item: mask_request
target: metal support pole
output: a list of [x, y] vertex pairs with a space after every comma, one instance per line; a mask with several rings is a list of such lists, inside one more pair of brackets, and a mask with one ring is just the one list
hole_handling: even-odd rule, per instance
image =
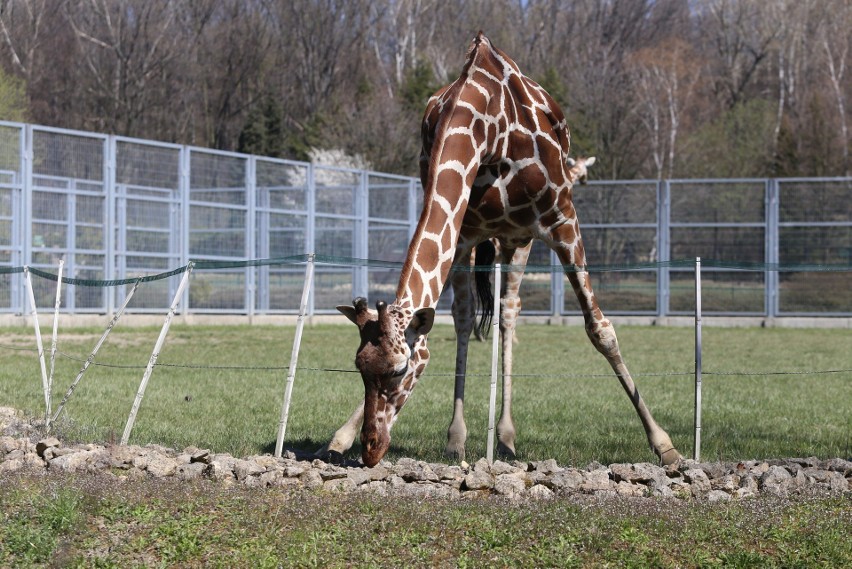
[[698, 461], [700, 456], [701, 438], [701, 421], [702, 358], [701, 313], [701, 264], [700, 257], [697, 257], [695, 265], [695, 365], [695, 399], [694, 422], [695, 429], [694, 440], [694, 451], [693, 456], [694, 460]]
[[171, 320], [175, 313], [188, 282], [190, 274], [195, 262], [189, 262], [183, 276], [166, 317], [164, 323], [145, 371], [135, 399], [120, 443], [122, 446], [127, 444], [147, 385], [155, 365], [169, 329]]
[[487, 441], [487, 461], [493, 464], [495, 429], [496, 402], [498, 367], [499, 341], [501, 274], [501, 267], [500, 263], [496, 263], [494, 269], [494, 317], [492, 321], [492, 350], [491, 373], [490, 395], [489, 402], [489, 417]]
[[[141, 282], [141, 279], [137, 279], [121, 306], [109, 323], [104, 333], [83, 365], [78, 374], [68, 389], [51, 420], [51, 422], [56, 421], [65, 405], [69, 399], [85, 372], [94, 360], [97, 353], [111, 331], [125, 310]], [[47, 424], [48, 432], [50, 424]]]
[[63, 257], [59, 262], [58, 270], [53, 324], [52, 333], [52, 339], [50, 361], [50, 367], [47, 385], [47, 395], [46, 399], [47, 403], [45, 425], [49, 430], [51, 420], [52, 410], [52, 387], [55, 368], [55, 359], [57, 348], [58, 324], [59, 310], [61, 302], [61, 290], [62, 278], [65, 261]]
[[274, 456], [281, 457], [283, 448], [283, 441], [285, 436], [294, 381], [304, 324], [308, 309], [308, 304], [312, 285], [314, 270], [314, 259], [315, 255], [312, 253], [308, 255], [304, 284], [291, 355], [286, 383], [284, 400], [281, 412]]

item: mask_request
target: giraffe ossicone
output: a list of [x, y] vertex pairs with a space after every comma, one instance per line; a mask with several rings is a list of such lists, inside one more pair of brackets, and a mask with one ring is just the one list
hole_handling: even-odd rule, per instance
[[[345, 452], [352, 444], [360, 421], [363, 462], [369, 466], [377, 464], [390, 445], [390, 429], [429, 361], [426, 339], [440, 294], [450, 278], [452, 264], [469, 264], [474, 246], [495, 237], [500, 241], [502, 263], [525, 264], [532, 239], [541, 240], [557, 254], [581, 307], [588, 337], [609, 362], [638, 413], [653, 451], [665, 465], [681, 458], [666, 432], [657, 425], [642, 399], [621, 356], [614, 329], [598, 305], [586, 269], [586, 259], [572, 196], [574, 181], [582, 181], [594, 158], [569, 164], [570, 134], [561, 108], [542, 87], [522, 74], [515, 62], [495, 46], [480, 32], [472, 43], [459, 78], [429, 98], [422, 126], [421, 179], [424, 191], [424, 205], [403, 265], [395, 299], [391, 304], [378, 303], [373, 311], [363, 298], [338, 309], [358, 326], [361, 340], [355, 358], [366, 389], [364, 401], [322, 451]], [[470, 281], [458, 270], [453, 275], [454, 291], [464, 299], [453, 311], [460, 345], [468, 341], [472, 330]], [[456, 382], [453, 422], [448, 433], [447, 453], [463, 456], [466, 431], [462, 418], [464, 382]], [[501, 312], [505, 368], [506, 341], [512, 335], [504, 321], [513, 320], [521, 306], [516, 294], [502, 299]], [[514, 426], [505, 411], [497, 428], [506, 452], [514, 453]], [[461, 353], [457, 355], [457, 378], [465, 372]], [[504, 376], [504, 412], [511, 395]]]

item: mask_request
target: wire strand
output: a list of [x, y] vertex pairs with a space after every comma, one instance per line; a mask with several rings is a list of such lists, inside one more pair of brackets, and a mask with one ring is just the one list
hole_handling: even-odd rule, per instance
[[[728, 377], [775, 376], [795, 376], [852, 373], [852, 369], [840, 368], [842, 369], [782, 371], [711, 371], [703, 370], [701, 375], [708, 376]], [[167, 368], [236, 371], [283, 371], [289, 369], [289, 365], [275, 366], [217, 365], [186, 364], [160, 362], [156, 362], [156, 366]], [[567, 374], [512, 374], [512, 378], [549, 378], [553, 379], [566, 378], [611, 378], [613, 374], [589, 374], [585, 373]], [[635, 378], [650, 377], [690, 377], [694, 375], [693, 371], [654, 372], [634, 374]], [[299, 366], [297, 371], [307, 371], [351, 374], [360, 372], [353, 369], [331, 368]], [[120, 369], [145, 369], [147, 365], [114, 364], [94, 361], [91, 365], [107, 368]], [[80, 363], [87, 361], [57, 349], [57, 354], [66, 359]], [[38, 349], [0, 345], [0, 349], [34, 352]], [[427, 377], [455, 377], [456, 373], [446, 372], [440, 373], [430, 373]], [[490, 377], [491, 373], [467, 373], [465, 377]]]

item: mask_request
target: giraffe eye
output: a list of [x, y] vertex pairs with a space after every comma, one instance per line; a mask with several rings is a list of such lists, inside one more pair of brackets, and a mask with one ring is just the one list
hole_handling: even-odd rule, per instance
[[409, 366], [407, 362], [406, 363], [402, 368], [398, 370], [394, 370], [391, 375], [391, 378], [395, 379], [399, 379], [406, 375], [407, 371], [408, 373]]

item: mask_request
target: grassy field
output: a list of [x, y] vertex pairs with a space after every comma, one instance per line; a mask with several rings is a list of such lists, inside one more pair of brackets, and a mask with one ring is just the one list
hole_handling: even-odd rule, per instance
[[211, 482], [182, 483], [148, 480], [122, 483], [112, 477], [90, 475], [75, 476], [0, 477], [0, 567], [224, 567], [268, 568], [281, 567], [637, 567], [762, 567], [849, 567], [852, 562], [852, 508], [848, 497], [791, 498], [765, 497], [725, 503], [692, 502], [673, 499], [600, 499], [580, 496], [550, 501], [510, 505], [498, 500], [386, 500], [370, 495], [342, 495], [222, 486]]
[[[107, 475], [26, 476], [1, 474], [0, 485], [0, 567], [352, 567], [840, 567], [852, 565], [852, 505], [848, 496], [768, 496], [725, 503], [576, 496], [545, 502], [510, 505], [498, 500], [427, 501], [224, 486], [207, 480], [193, 483], [151, 479], [122, 482]], [[708, 460], [790, 456], [849, 457], [852, 428], [852, 332], [845, 330], [705, 329], [703, 457]], [[286, 327], [173, 327], [148, 386], [130, 443], [205, 447], [239, 456], [272, 451], [294, 330]], [[602, 357], [593, 350], [580, 329], [525, 325], [518, 333], [515, 411], [521, 459], [555, 458], [562, 464], [654, 461], [633, 410]], [[312, 449], [321, 446], [363, 396], [359, 375], [331, 370], [351, 370], [357, 336], [352, 326], [319, 326], [306, 328], [285, 446]], [[159, 329], [117, 329], [71, 399], [56, 431], [67, 440], [107, 442], [119, 439]], [[622, 349], [653, 411], [685, 453], [692, 451], [692, 329], [620, 327]], [[440, 461], [452, 398], [453, 332], [440, 325], [430, 335], [433, 362], [395, 428], [391, 460], [403, 456]], [[0, 329], [0, 403], [39, 414], [43, 405], [39, 367], [29, 329]], [[474, 344], [468, 395], [469, 460], [485, 454], [489, 345]], [[54, 409], [99, 337], [100, 329], [60, 331]], [[828, 370], [848, 370], [836, 373], [801, 374]]]
[[[737, 329], [704, 328], [704, 357], [702, 458], [709, 461], [793, 456], [850, 457], [852, 430], [852, 330]], [[156, 443], [181, 448], [191, 445], [241, 456], [273, 451], [294, 328], [246, 326], [198, 327], [173, 325], [149, 384], [130, 440], [132, 444]], [[604, 463], [654, 461], [635, 413], [604, 359], [594, 351], [581, 328], [528, 325], [518, 329], [514, 407], [519, 458], [526, 460], [556, 459], [560, 464], [584, 465], [594, 460]], [[359, 374], [328, 370], [352, 370], [358, 332], [351, 326], [307, 326], [303, 340], [285, 448], [318, 449], [349, 415], [364, 394]], [[57, 433], [68, 441], [111, 442], [120, 438], [159, 328], [116, 328], [73, 395], [57, 425]], [[623, 353], [650, 408], [684, 454], [691, 455], [693, 426], [693, 332], [691, 328], [623, 327], [618, 328]], [[440, 462], [451, 411], [455, 338], [450, 326], [436, 326], [429, 339], [433, 360], [394, 428], [390, 460], [404, 456]], [[31, 330], [27, 328], [0, 329], [0, 404], [43, 414], [41, 378]], [[490, 344], [473, 344], [467, 394], [468, 460], [472, 462], [485, 454], [490, 353]], [[60, 329], [53, 401], [54, 410], [100, 336], [102, 329]]]

